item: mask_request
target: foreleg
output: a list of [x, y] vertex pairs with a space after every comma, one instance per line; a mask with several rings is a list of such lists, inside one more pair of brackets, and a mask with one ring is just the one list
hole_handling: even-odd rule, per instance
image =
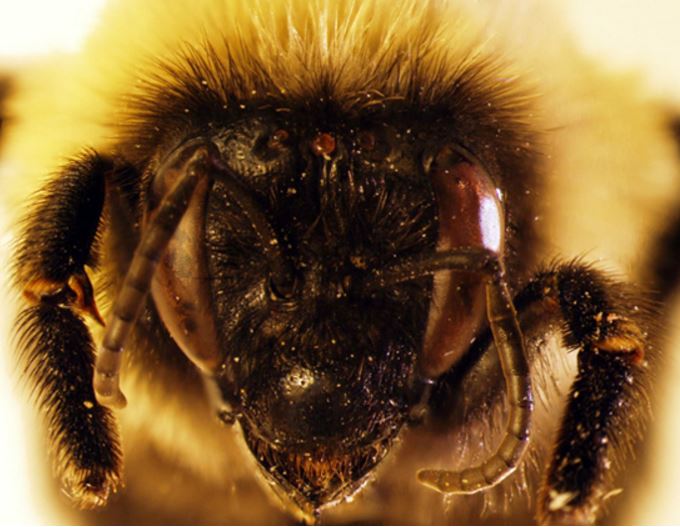
[[35, 205], [26, 218], [22, 235], [14, 256], [15, 282], [23, 294], [24, 303], [16, 322], [20, 359], [30, 388], [43, 412], [55, 471], [62, 481], [68, 494], [82, 507], [101, 506], [119, 483], [121, 469], [121, 455], [113, 414], [96, 402], [92, 385], [94, 345], [82, 315], [88, 315], [101, 322], [95, 303], [92, 286], [84, 268], [96, 266], [95, 245], [105, 197], [105, 177], [113, 168], [113, 163], [91, 151], [70, 163], [46, 185], [36, 198]]
[[567, 405], [549, 467], [539, 496], [537, 516], [542, 523], [593, 523], [596, 519], [598, 510], [608, 495], [612, 463], [620, 462], [634, 435], [638, 434], [648, 411], [644, 389], [648, 372], [648, 360], [653, 354], [648, 341], [647, 328], [650, 323], [650, 309], [641, 296], [632, 292], [630, 287], [610, 279], [604, 274], [581, 264], [567, 264], [539, 273], [516, 298], [517, 309], [522, 310], [540, 301], [548, 311], [556, 312], [564, 320], [563, 335], [565, 346], [578, 350], [578, 374], [570, 389]]

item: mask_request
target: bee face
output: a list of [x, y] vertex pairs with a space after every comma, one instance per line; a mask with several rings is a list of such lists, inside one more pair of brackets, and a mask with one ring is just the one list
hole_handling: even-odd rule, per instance
[[[235, 175], [233, 181], [216, 178], [196, 193], [164, 256], [154, 284], [154, 299], [165, 323], [186, 354], [218, 381], [222, 395], [239, 419], [247, 443], [269, 478], [295, 496], [304, 508], [315, 508], [350, 494], [386, 453], [405, 421], [410, 407], [418, 400], [422, 363], [452, 343], [432, 321], [435, 343], [423, 351], [433, 289], [430, 275], [375, 288], [366, 285], [374, 272], [411, 257], [429, 254], [438, 246], [446, 248], [477, 245], [501, 252], [502, 214], [491, 179], [457, 147], [450, 147], [451, 131], [402, 122], [393, 127], [394, 115], [373, 115], [320, 118], [313, 122], [259, 115], [239, 120], [200, 140], [213, 144], [217, 163]], [[459, 301], [461, 289], [477, 300], [482, 290], [481, 279], [458, 277], [444, 287], [449, 330], [456, 338], [477, 328], [484, 313]], [[151, 184], [151, 204], [172, 184], [157, 178]], [[200, 303], [187, 300], [199, 292]]]
[[[110, 67], [87, 53], [84, 62], [109, 101], [94, 110], [93, 120], [117, 124], [49, 182], [30, 208], [15, 257], [16, 281], [25, 296], [16, 326], [27, 372], [50, 424], [50, 440], [64, 488], [79, 506], [103, 506], [122, 480], [122, 455], [116, 422], [121, 417], [124, 445], [142, 444], [193, 469], [219, 499], [219, 521], [239, 517], [254, 465], [274, 489], [310, 521], [322, 508], [346, 522], [367, 520], [330, 507], [353, 495], [375, 473], [380, 496], [391, 501], [378, 520], [413, 513], [417, 521], [460, 521], [463, 508], [476, 522], [480, 495], [502, 513], [517, 507], [516, 490], [530, 487], [537, 520], [550, 524], [594, 521], [612, 483], [609, 460], [621, 460], [646, 414], [646, 372], [656, 363], [652, 321], [657, 314], [644, 294], [579, 260], [556, 261], [536, 273], [534, 267], [550, 250], [539, 242], [555, 212], [543, 202], [548, 184], [583, 179], [578, 161], [583, 137], [558, 125], [543, 126], [534, 109], [572, 119], [587, 107], [558, 108], [564, 96], [553, 84], [572, 86], [569, 74], [545, 82], [546, 98], [534, 96], [513, 65], [492, 50], [462, 10], [439, 2], [404, 1], [254, 2], [245, 7], [232, 0], [179, 2], [191, 17], [180, 16], [159, 1], [158, 34], [137, 23], [136, 7], [123, 1], [118, 21], [148, 40], [125, 37], [125, 50]], [[145, 468], [156, 462], [125, 453], [130, 483], [123, 498], [162, 511], [184, 507], [149, 486]], [[577, 348], [579, 372], [567, 397], [561, 428], [556, 423], [552, 359], [564, 352], [551, 337], [559, 331], [566, 346]], [[121, 38], [115, 25], [107, 25], [92, 49], [119, 49]], [[94, 297], [106, 299], [104, 335], [94, 338], [84, 319], [102, 323]], [[449, 511], [432, 491], [465, 495]], [[127, 415], [114, 412], [125, 404], [118, 378], [131, 397]], [[178, 492], [202, 494], [203, 486], [178, 485]], [[551, 449], [551, 434], [544, 422], [560, 432]], [[219, 427], [215, 414], [235, 428]]]

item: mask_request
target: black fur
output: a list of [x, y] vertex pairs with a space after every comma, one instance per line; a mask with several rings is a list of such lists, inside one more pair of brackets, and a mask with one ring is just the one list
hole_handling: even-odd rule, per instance
[[37, 403], [43, 412], [56, 472], [63, 480], [67, 492], [83, 506], [94, 506], [104, 502], [120, 477], [121, 457], [114, 418], [110, 410], [103, 408], [96, 402], [92, 386], [94, 347], [91, 336], [81, 317], [68, 308], [47, 304], [41, 304], [24, 310], [19, 314], [16, 325], [18, 345], [25, 374]]
[[[312, 133], [317, 131], [356, 132], [369, 126], [398, 125], [398, 133], [413, 127], [418, 148], [440, 145], [448, 139], [462, 145], [481, 159], [504, 194], [506, 215], [507, 268], [510, 281], [516, 285], [527, 279], [526, 270], [537, 264], [532, 249], [538, 241], [535, 218], [544, 212], [538, 208], [543, 185], [539, 174], [543, 161], [541, 131], [530, 126], [526, 117], [533, 112], [533, 103], [521, 81], [500, 84], [494, 80], [504, 65], [494, 60], [463, 61], [454, 71], [446, 71], [446, 56], [430, 57], [435, 74], [418, 66], [403, 67], [404, 56], [414, 60], [410, 50], [417, 49], [424, 55], [431, 53], [433, 35], [422, 35], [423, 42], [402, 43], [403, 49], [391, 49], [387, 60], [374, 62], [375, 71], [367, 71], [350, 91], [329, 71], [309, 71], [309, 84], [294, 93], [277, 85], [255, 56], [246, 62], [238, 60], [241, 43], [236, 36], [229, 40], [229, 49], [220, 53], [208, 45], [179, 50], [175, 60], [150, 65], [151, 72], [126, 99], [126, 109], [118, 127], [120, 138], [117, 148], [120, 154], [142, 171], [155, 156], [186, 137], [219, 134], [224, 124], [252, 123], [253, 117], [263, 118], [268, 125]], [[342, 65], [336, 65], [337, 72], [342, 72]]]
[[105, 198], [105, 174], [113, 169], [113, 161], [101, 157], [94, 152], [87, 152], [64, 167], [36, 196], [32, 212], [26, 216], [21, 242], [15, 253], [15, 266], [17, 281], [22, 288], [27, 282], [39, 278], [55, 282], [65, 283], [70, 276], [83, 271], [85, 266], [95, 267], [97, 262], [95, 242]]
[[[641, 433], [648, 418], [647, 393], [651, 371], [650, 365], [655, 359], [655, 350], [648, 339], [653, 309], [642, 293], [634, 291], [631, 286], [613, 280], [600, 271], [576, 262], [553, 267], [537, 275], [516, 297], [518, 310], [524, 310], [536, 303], [542, 303], [548, 312], [557, 310], [563, 322], [562, 332], [565, 348], [578, 350], [578, 374], [569, 392], [567, 406], [539, 503], [539, 518], [545, 521], [591, 522], [595, 520], [605, 489], [604, 483], [612, 480], [612, 465], [617, 468], [633, 442]], [[625, 342], [612, 351], [606, 344], [621, 339]]]
[[[61, 173], [47, 184], [38, 196], [33, 209], [26, 217], [24, 232], [15, 254], [15, 280], [19, 288], [30, 293], [35, 305], [21, 309], [16, 324], [20, 362], [24, 367], [27, 381], [45, 415], [56, 472], [63, 480], [67, 490], [81, 506], [94, 506], [104, 502], [120, 477], [121, 457], [114, 419], [110, 411], [100, 406], [95, 399], [92, 386], [94, 347], [90, 333], [81, 316], [73, 310], [74, 293], [68, 285], [69, 278], [84, 271], [85, 265], [96, 265], [95, 244], [105, 193], [105, 177], [113, 163], [92, 152], [88, 152], [65, 167]], [[42, 281], [53, 285], [52, 290], [27, 291]]]

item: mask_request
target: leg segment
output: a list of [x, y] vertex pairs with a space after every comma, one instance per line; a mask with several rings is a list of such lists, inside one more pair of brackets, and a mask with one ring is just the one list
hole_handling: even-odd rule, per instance
[[23, 287], [38, 280], [65, 285], [70, 277], [83, 273], [84, 265], [95, 266], [96, 258], [93, 249], [104, 200], [105, 188], [104, 175], [113, 169], [112, 163], [93, 152], [89, 152], [70, 163], [46, 185], [36, 198], [33, 211], [27, 216], [22, 240], [16, 255], [16, 272], [19, 285]]
[[549, 310], [555, 310], [564, 320], [563, 333], [566, 346], [578, 349], [578, 375], [571, 388], [568, 401], [551, 462], [540, 493], [537, 512], [539, 521], [546, 523], [590, 523], [595, 521], [597, 512], [606, 494], [610, 465], [616, 462], [629, 445], [630, 435], [638, 432], [645, 415], [644, 381], [646, 373], [646, 307], [641, 299], [630, 292], [623, 284], [612, 281], [601, 273], [583, 265], [567, 264], [538, 274], [518, 296], [516, 302], [519, 310], [537, 302], [544, 303]]
[[[542, 312], [540, 324], [561, 319], [565, 345], [578, 350], [578, 375], [571, 388], [568, 403], [549, 468], [545, 476], [538, 503], [538, 520], [544, 523], [592, 523], [607, 494], [613, 471], [609, 468], [618, 466], [641, 431], [648, 413], [646, 389], [650, 369], [647, 365], [655, 359], [653, 349], [648, 342], [647, 332], [652, 326], [653, 308], [640, 295], [624, 284], [612, 280], [602, 273], [583, 265], [574, 263], [556, 266], [535, 276], [515, 298], [515, 306], [520, 316], [536, 309]], [[495, 369], [479, 372], [477, 368], [490, 348], [492, 341], [491, 330], [481, 333], [462, 361], [438, 380], [430, 402], [432, 410], [443, 420], [447, 420], [454, 406], [460, 411], [461, 398], [467, 399], [466, 408], [477, 408], [481, 402], [489, 400], [488, 381], [495, 385], [500, 379], [486, 377], [495, 374]], [[476, 379], [482, 374], [487, 381], [482, 389]]]
[[136, 250], [120, 291], [113, 305], [113, 316], [104, 336], [103, 343], [97, 355], [93, 378], [93, 383], [98, 402], [106, 407], [121, 408], [125, 406], [127, 401], [119, 386], [119, 375], [125, 341], [135, 323], [150, 288], [153, 274], [161, 257], [184, 214], [200, 179], [208, 177], [206, 167], [209, 160], [209, 147], [197, 142], [182, 148], [174, 153], [161, 169], [160, 173], [176, 172], [178, 177], [170, 191], [161, 201]]
[[489, 322], [504, 375], [510, 408], [506, 435], [495, 454], [478, 466], [469, 468], [459, 472], [444, 470], [422, 470], [417, 474], [420, 482], [443, 493], [458, 493], [469, 494], [481, 491], [497, 484], [511, 474], [518, 465], [526, 449], [529, 439], [530, 420], [533, 404], [528, 368], [525, 357], [524, 343], [515, 312], [507, 288], [503, 281], [487, 285], [487, 309]]
[[94, 248], [105, 195], [105, 175], [113, 169], [113, 163], [91, 151], [64, 167], [60, 174], [50, 181], [36, 198], [34, 207], [25, 220], [23, 233], [14, 257], [16, 285], [22, 290], [26, 306], [20, 311], [16, 324], [21, 361], [31, 389], [44, 413], [56, 471], [63, 481], [67, 491], [80, 506], [87, 507], [102, 505], [119, 481], [121, 460], [113, 415], [96, 402], [91, 382], [94, 362], [94, 349], [91, 336], [81, 315], [88, 314], [99, 320], [91, 285], [84, 266], [94, 266], [96, 261]]
[[68, 308], [42, 303], [23, 310], [16, 321], [21, 359], [27, 377], [39, 405], [44, 412], [48, 438], [55, 470], [62, 480], [66, 493], [79, 505], [85, 508], [103, 505], [119, 483], [121, 459], [113, 414], [96, 403], [91, 381], [94, 347], [90, 334], [81, 317]]
[[421, 470], [418, 474], [418, 481], [442, 493], [476, 493], [497, 484], [513, 472], [524, 454], [529, 440], [529, 430], [533, 401], [524, 343], [517, 316], [507, 285], [502, 262], [495, 253], [480, 248], [468, 247], [408, 259], [382, 269], [375, 270], [372, 277], [362, 286], [369, 288], [405, 281], [441, 270], [461, 270], [479, 272], [489, 276], [486, 292], [487, 316], [505, 380], [510, 410], [506, 434], [498, 450], [480, 465], [459, 472], [447, 470]]

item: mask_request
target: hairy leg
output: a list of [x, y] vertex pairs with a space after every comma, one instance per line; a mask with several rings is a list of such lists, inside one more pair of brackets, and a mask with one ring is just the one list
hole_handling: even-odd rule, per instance
[[[537, 507], [538, 520], [544, 523], [592, 523], [611, 489], [612, 467], [620, 465], [649, 413], [646, 391], [650, 370], [648, 362], [654, 359], [654, 351], [647, 333], [652, 323], [651, 315], [654, 311], [649, 302], [627, 285], [613, 280], [603, 273], [580, 263], [558, 264], [534, 276], [513, 300], [519, 317], [532, 325], [522, 328], [531, 333], [540, 326], [559, 323], [565, 347], [578, 352], [578, 374], [569, 391], [568, 401], [549, 465], [543, 480]], [[488, 330], [479, 335], [470, 349], [458, 364], [437, 381], [430, 404], [434, 416], [445, 426], [474, 426], [474, 420], [487, 418], [476, 409], [491, 407], [491, 401], [503, 396], [503, 383], [499, 367], [491, 351], [492, 333]], [[532, 370], [541, 365], [534, 356]], [[486, 382], [479, 382], [480, 374]]]
[[42, 190], [36, 198], [32, 209], [26, 217], [22, 234], [14, 256], [16, 286], [23, 292], [23, 305], [16, 322], [20, 359], [28, 383], [44, 415], [55, 471], [62, 481], [68, 494], [82, 507], [103, 505], [120, 480], [121, 456], [113, 414], [96, 402], [92, 385], [94, 346], [83, 315], [102, 322], [95, 304], [93, 290], [85, 269], [96, 265], [96, 241], [105, 195], [105, 177], [113, 168], [113, 163], [90, 151], [82, 156], [66, 165]]
[[535, 276], [516, 298], [517, 307], [521, 310], [540, 302], [547, 310], [556, 312], [564, 322], [562, 329], [564, 345], [578, 351], [578, 374], [572, 385], [550, 464], [540, 492], [537, 515], [541, 523], [593, 523], [610, 490], [612, 468], [623, 461], [635, 433], [639, 434], [649, 412], [646, 392], [648, 372], [648, 360], [654, 356], [648, 335], [652, 309], [642, 296], [633, 292], [629, 286], [611, 279], [604, 274], [584, 265], [573, 263], [556, 266]]

